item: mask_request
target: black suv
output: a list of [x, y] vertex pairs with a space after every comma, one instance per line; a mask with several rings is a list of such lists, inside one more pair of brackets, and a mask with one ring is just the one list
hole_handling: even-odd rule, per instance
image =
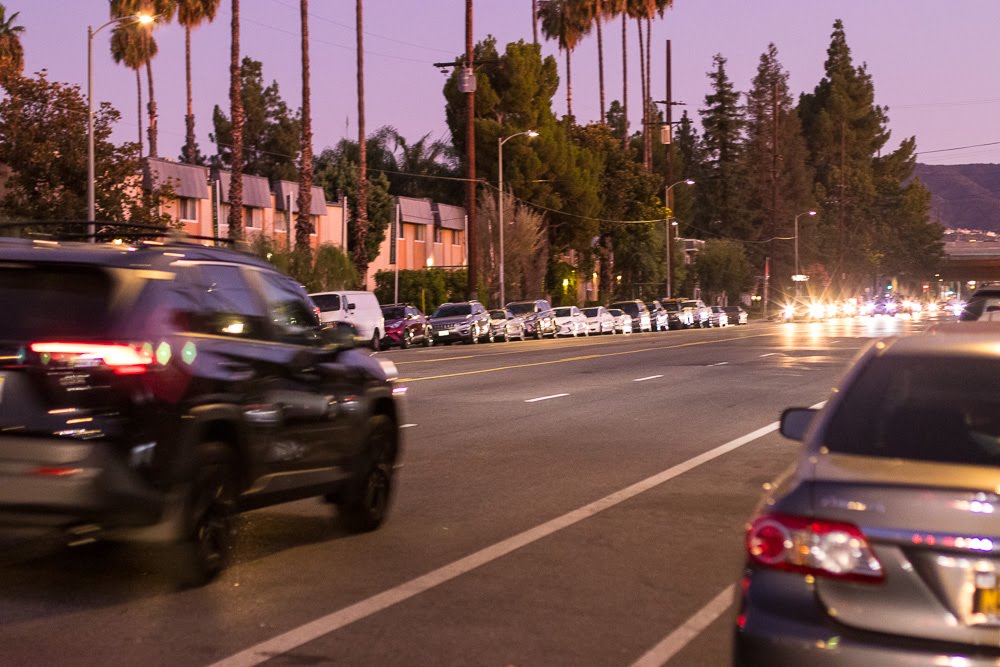
[[302, 287], [264, 261], [240, 252], [183, 242], [120, 245], [0, 239], [0, 525], [57, 530], [76, 540], [81, 535], [112, 540], [158, 541], [175, 553], [170, 561], [183, 585], [201, 585], [219, 572], [225, 563], [234, 512], [317, 495], [336, 505], [347, 527], [357, 531], [375, 530], [383, 521], [390, 501], [394, 465], [399, 452], [401, 411], [393, 366], [354, 348], [350, 333], [321, 328], [314, 306]]

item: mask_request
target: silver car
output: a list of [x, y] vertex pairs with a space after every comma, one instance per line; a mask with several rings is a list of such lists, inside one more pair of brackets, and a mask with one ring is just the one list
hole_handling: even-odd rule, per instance
[[596, 335], [608, 333], [612, 335], [616, 333], [616, 325], [615, 318], [604, 306], [597, 306], [582, 309], [583, 315], [587, 318], [588, 328], [588, 333]]
[[770, 486], [747, 528], [745, 569], [741, 583], [735, 631], [735, 662], [741, 665], [995, 665], [1000, 652], [1000, 339], [996, 331], [986, 334], [946, 333], [874, 341], [860, 356], [823, 409], [794, 408], [782, 414], [781, 433], [804, 444], [796, 464]]
[[622, 310], [614, 308], [610, 308], [606, 310], [614, 319], [614, 329], [616, 333], [627, 334], [632, 334], [632, 318]]

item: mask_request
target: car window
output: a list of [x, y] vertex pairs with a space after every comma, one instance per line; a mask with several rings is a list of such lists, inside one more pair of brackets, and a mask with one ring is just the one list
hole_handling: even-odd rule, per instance
[[571, 308], [567, 307], [560, 307], [553, 310], [556, 317], [568, 317], [572, 314]]
[[537, 305], [533, 302], [526, 303], [513, 303], [509, 305], [509, 310], [516, 315], [523, 315], [536, 312], [538, 309]]
[[304, 343], [312, 343], [318, 340], [316, 329], [319, 323], [305, 300], [304, 295], [291, 280], [270, 272], [260, 272], [262, 286], [271, 322], [279, 338], [284, 341]]
[[639, 312], [638, 306], [633, 302], [625, 302], [623, 303], [619, 303], [613, 304], [616, 308], [620, 309], [626, 313], [632, 316], [637, 316]]
[[383, 317], [387, 320], [403, 319], [409, 312], [403, 307], [383, 307], [382, 310]]
[[12, 266], [0, 267], [0, 301], [3, 305], [3, 315], [0, 319], [0, 339], [9, 340], [51, 339], [62, 337], [99, 337], [103, 332], [111, 310], [115, 282], [108, 272], [97, 268], [60, 265], [45, 266], [41, 265]]
[[833, 415], [823, 444], [832, 452], [869, 456], [910, 459], [936, 462], [987, 465], [1000, 465], [1000, 360], [914, 357], [881, 357], [872, 360], [846, 392], [842, 402]]
[[441, 304], [433, 314], [432, 317], [443, 317], [462, 316], [469, 315], [472, 310], [470, 304]]
[[256, 294], [248, 285], [240, 267], [232, 265], [214, 264], [203, 264], [198, 266], [198, 283], [201, 289], [201, 298], [205, 309], [193, 319], [192, 329], [200, 333], [248, 338], [265, 338], [267, 328], [264, 306]]
[[311, 297], [316, 306], [323, 312], [337, 311], [341, 310], [341, 300], [339, 295], [335, 294], [313, 294]]

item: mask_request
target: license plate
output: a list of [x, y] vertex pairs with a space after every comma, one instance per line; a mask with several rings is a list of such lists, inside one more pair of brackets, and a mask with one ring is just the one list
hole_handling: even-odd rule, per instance
[[446, 330], [442, 330], [438, 332], [439, 337], [440, 336], [446, 336], [450, 334], [450, 331]]

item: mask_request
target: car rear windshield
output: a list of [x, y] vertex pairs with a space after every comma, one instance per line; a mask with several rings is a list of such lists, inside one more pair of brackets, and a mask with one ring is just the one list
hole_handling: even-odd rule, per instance
[[511, 303], [508, 307], [511, 312], [516, 315], [523, 315], [537, 312], [538, 310], [537, 304], [533, 302], [526, 303]]
[[0, 301], [3, 305], [0, 321], [0, 340], [16, 340], [25, 341], [37, 339], [51, 340], [55, 338], [94, 338], [104, 336], [110, 314], [115, 281], [108, 272], [97, 267], [21, 265], [0, 265]]
[[868, 456], [909, 459], [934, 462], [1000, 466], [1000, 359], [899, 356], [874, 359], [850, 387], [833, 417], [824, 443], [831, 452]]
[[614, 304], [614, 307], [620, 309], [624, 312], [634, 317], [638, 316], [639, 310], [637, 304], [630, 302], [624, 303], [618, 303]]
[[959, 315], [959, 319], [963, 321], [974, 321], [983, 318], [984, 313], [1000, 310], [1000, 291], [980, 291], [973, 295]]
[[688, 308], [695, 308], [699, 307], [697, 301], [691, 300], [689, 301], [684, 301], [683, 303], [683, 307]]
[[506, 320], [506, 315], [505, 311], [501, 310], [493, 310], [489, 311], [491, 319], [500, 320]]
[[661, 304], [664, 309], [669, 312], [678, 312], [682, 309], [679, 304], [675, 302], [667, 302]]
[[432, 317], [444, 317], [463, 316], [471, 314], [471, 306], [468, 304], [443, 304], [434, 313]]
[[558, 308], [555, 308], [553, 312], [556, 317], [567, 317], [571, 316], [572, 312], [569, 307], [562, 307]]
[[405, 317], [405, 308], [401, 307], [383, 307], [382, 309], [383, 319], [390, 320], [401, 319]]
[[595, 307], [593, 308], [586, 308], [581, 311], [587, 317], [597, 317], [599, 313], [599, 309]]
[[341, 302], [340, 295], [332, 294], [313, 294], [311, 297], [316, 306], [323, 312], [337, 311], [341, 310]]
[[724, 306], [726, 307], [722, 307], [723, 311], [727, 313], [734, 313], [734, 314], [739, 312], [739, 308], [736, 306]]

